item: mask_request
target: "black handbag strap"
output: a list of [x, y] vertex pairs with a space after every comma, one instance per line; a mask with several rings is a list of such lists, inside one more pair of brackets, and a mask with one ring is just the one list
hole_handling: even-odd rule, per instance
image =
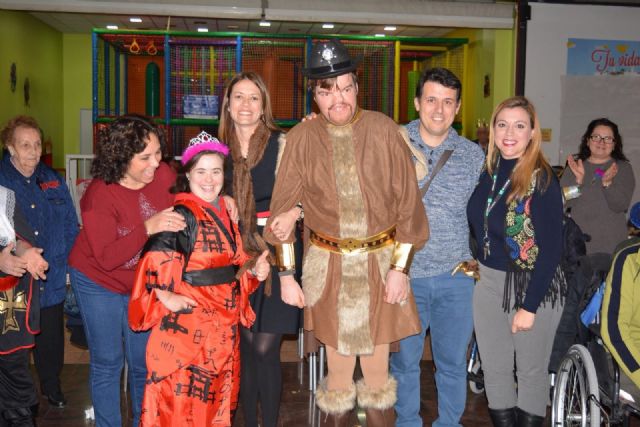
[[445, 150], [439, 159], [432, 172], [429, 178], [421, 188], [421, 193], [423, 197], [428, 190], [433, 180], [437, 174], [441, 169], [450, 157], [454, 150]]

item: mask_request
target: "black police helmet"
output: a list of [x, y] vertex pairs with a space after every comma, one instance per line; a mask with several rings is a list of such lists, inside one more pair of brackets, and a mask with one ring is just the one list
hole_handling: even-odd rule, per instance
[[302, 70], [303, 75], [310, 79], [321, 79], [334, 77], [354, 71], [360, 63], [361, 58], [352, 58], [347, 49], [339, 40], [331, 40], [316, 43], [313, 47], [311, 53], [308, 58], [308, 67]]

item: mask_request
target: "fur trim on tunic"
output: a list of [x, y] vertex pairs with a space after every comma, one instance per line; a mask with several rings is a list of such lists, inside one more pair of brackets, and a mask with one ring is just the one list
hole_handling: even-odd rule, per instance
[[278, 138], [278, 149], [276, 165], [274, 174], [277, 176], [277, 175], [281, 161], [286, 145], [286, 135], [283, 133], [281, 133]]
[[[341, 255], [342, 262], [340, 288], [338, 293], [337, 312], [338, 321], [337, 352], [344, 355], [370, 354], [374, 351], [369, 321], [370, 313], [370, 295], [368, 271], [368, 253], [359, 254]], [[333, 162], [338, 200], [341, 238], [368, 236], [367, 217], [357, 169], [352, 125], [339, 127], [328, 125], [328, 131], [332, 146]]]
[[329, 252], [311, 244], [305, 254], [302, 271], [302, 286], [305, 299], [305, 304], [309, 307], [313, 307], [321, 297], [324, 291], [327, 280], [328, 265], [330, 258], [330, 252]]
[[316, 405], [325, 413], [337, 415], [344, 413], [351, 410], [355, 407], [356, 397], [356, 387], [352, 384], [348, 389], [334, 390], [328, 390], [325, 377], [319, 384], [318, 388], [315, 394]]
[[409, 135], [407, 130], [405, 126], [400, 126], [399, 132], [412, 154], [416, 158], [415, 164], [417, 180], [419, 181], [426, 177], [428, 172], [428, 168], [425, 154], [419, 150], [411, 144]]
[[377, 262], [379, 270], [382, 283], [386, 283], [386, 276], [390, 268], [391, 258], [393, 254], [394, 246], [390, 245], [374, 252]]
[[377, 389], [371, 389], [365, 384], [364, 379], [360, 379], [356, 384], [358, 405], [363, 408], [367, 408], [383, 410], [393, 407], [397, 399], [397, 382], [394, 377], [389, 376], [387, 382], [381, 387]]

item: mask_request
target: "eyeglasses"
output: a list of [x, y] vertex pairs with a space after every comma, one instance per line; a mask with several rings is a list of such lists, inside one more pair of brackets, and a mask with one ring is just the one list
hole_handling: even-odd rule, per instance
[[602, 136], [597, 134], [593, 134], [589, 137], [592, 142], [593, 142], [597, 143], [602, 142], [606, 144], [613, 144], [615, 139], [611, 136]]

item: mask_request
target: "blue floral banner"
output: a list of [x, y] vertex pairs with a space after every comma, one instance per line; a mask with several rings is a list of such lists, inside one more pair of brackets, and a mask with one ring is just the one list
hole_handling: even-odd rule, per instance
[[568, 53], [567, 58], [567, 75], [640, 75], [640, 41], [601, 40], [569, 38], [567, 44]]

